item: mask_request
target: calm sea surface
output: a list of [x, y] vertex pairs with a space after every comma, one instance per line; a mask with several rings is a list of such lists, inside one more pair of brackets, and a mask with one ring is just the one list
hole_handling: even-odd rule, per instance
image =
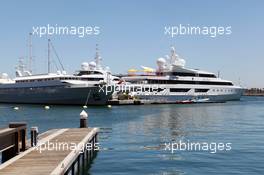
[[[90, 107], [86, 110], [89, 114], [89, 126], [101, 128], [99, 139], [101, 149], [87, 173], [93, 175], [125, 174], [134, 175], [138, 174], [157, 175], [198, 174], [198, 175], [209, 174], [264, 174], [264, 97], [243, 97], [241, 101], [214, 104], [158, 105], [122, 106], [113, 106], [112, 108], [102, 107]], [[19, 105], [20, 109], [16, 112], [13, 108], [14, 105], [0, 104], [0, 127], [7, 126], [8, 122], [15, 121], [26, 121], [29, 126], [38, 126], [41, 133], [51, 128], [79, 127], [79, 114], [83, 108], [75, 106], [51, 106], [51, 110], [44, 110], [44, 107], [39, 105]], [[164, 144], [179, 142], [180, 140], [184, 142], [207, 143], [231, 143], [231, 150], [218, 150], [215, 154], [205, 150], [196, 151], [192, 150], [178, 150], [173, 153], [166, 148]]]

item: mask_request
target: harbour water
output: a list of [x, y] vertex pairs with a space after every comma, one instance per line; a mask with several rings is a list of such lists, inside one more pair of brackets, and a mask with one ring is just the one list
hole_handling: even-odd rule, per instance
[[[89, 113], [88, 120], [88, 125], [92, 127], [100, 127], [100, 131], [99, 136], [100, 150], [87, 173], [93, 175], [123, 174], [132, 175], [136, 174], [159, 175], [198, 174], [263, 174], [264, 170], [264, 97], [244, 97], [239, 101], [235, 101], [224, 103], [198, 104], [141, 105], [102, 107], [89, 107], [85, 110]], [[39, 126], [40, 133], [53, 128], [79, 127], [79, 114], [83, 108], [76, 106], [51, 106], [49, 110], [45, 110], [43, 105], [14, 105], [0, 104], [0, 127], [6, 126], [8, 122], [17, 121], [24, 121], [28, 123], [28, 126]], [[225, 143], [231, 143], [232, 150], [211, 152], [202, 150], [178, 150], [173, 153], [169, 150], [165, 150], [164, 144], [169, 143], [173, 143], [180, 140], [192, 142]], [[13, 110], [14, 106], [19, 106], [19, 110]]]

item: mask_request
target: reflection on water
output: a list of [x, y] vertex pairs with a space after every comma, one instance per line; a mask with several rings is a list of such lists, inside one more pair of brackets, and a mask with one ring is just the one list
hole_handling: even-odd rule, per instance
[[[99, 140], [101, 149], [87, 173], [92, 175], [103, 174], [138, 174], [161, 175], [192, 174], [259, 174], [263, 171], [264, 151], [263, 147], [264, 143], [264, 98], [246, 97], [240, 101], [215, 104], [162, 105], [117, 106], [114, 106], [110, 109], [106, 107], [88, 107], [87, 112], [89, 113], [88, 124], [90, 126], [100, 128]], [[51, 106], [51, 110], [44, 110], [43, 106], [33, 105], [21, 105], [18, 111], [13, 110], [12, 106], [2, 104], [0, 107], [0, 126], [4, 126], [10, 121], [25, 121], [31, 126], [35, 125], [39, 126], [41, 132], [52, 128], [75, 127], [79, 127], [79, 114], [82, 110], [81, 107], [75, 107]], [[221, 152], [214, 154], [208, 152], [178, 151], [173, 154], [164, 150], [164, 143], [176, 141], [180, 139], [201, 142], [232, 142], [232, 150], [228, 152]]]
[[[112, 138], [102, 143], [103, 146], [108, 146], [114, 149], [101, 153], [100, 159], [97, 159], [95, 164], [90, 171], [96, 174], [106, 174], [108, 170], [118, 174], [210, 174], [242, 174], [258, 174], [263, 170], [261, 163], [263, 158], [256, 155], [263, 153], [263, 149], [256, 149], [264, 144], [263, 136], [258, 133], [264, 131], [263, 124], [264, 105], [264, 100], [254, 100], [250, 99], [237, 102], [232, 102], [216, 104], [175, 105], [132, 106], [128, 107], [119, 106], [116, 110], [126, 110], [127, 114], [118, 116], [123, 119], [128, 119], [124, 121], [113, 123]], [[164, 142], [172, 142], [181, 139], [202, 142], [232, 142], [232, 151], [213, 154], [208, 152], [177, 152], [174, 154], [164, 151]], [[100, 171], [100, 163], [106, 165], [105, 171]], [[114, 168], [116, 170], [110, 170], [107, 166]], [[251, 138], [255, 136], [258, 140]], [[253, 161], [257, 157], [258, 161]], [[132, 167], [127, 169], [123, 167]], [[251, 136], [248, 138], [249, 132]], [[244, 147], [248, 148], [245, 151]]]
[[159, 139], [160, 142], [169, 141], [174, 141], [180, 138], [184, 137], [188, 137], [188, 135], [196, 135], [210, 133], [216, 130], [216, 125], [222, 125], [225, 121], [225, 117], [222, 117], [219, 113], [224, 115], [224, 106], [212, 104], [197, 104], [193, 105], [164, 105], [158, 106], [160, 109], [159, 113], [154, 113], [148, 114], [142, 117], [142, 121], [140, 122], [137, 120], [128, 121], [127, 124], [128, 133], [132, 135], [135, 134], [141, 134], [145, 136], [155, 136], [155, 139]]

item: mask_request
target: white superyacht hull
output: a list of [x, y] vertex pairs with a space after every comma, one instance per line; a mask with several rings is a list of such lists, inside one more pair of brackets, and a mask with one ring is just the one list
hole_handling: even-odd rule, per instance
[[138, 95], [137, 97], [142, 100], [147, 100], [152, 102], [153, 103], [211, 103], [224, 102], [229, 101], [240, 100], [241, 95], [237, 94], [232, 94], [234, 95], [200, 95], [196, 96], [192, 95]]
[[[236, 100], [240, 100], [241, 97], [243, 93], [244, 89], [238, 86], [228, 86], [230, 87], [221, 86], [195, 85], [190, 86], [186, 85], [150, 85], [138, 85], [140, 84], [132, 86], [137, 87], [137, 89], [134, 94], [135, 97], [142, 100], [147, 100], [152, 102], [153, 103], [190, 103], [219, 102], [223, 102]], [[170, 89], [189, 89], [188, 92], [171, 92]], [[195, 92], [195, 89], [200, 89], [200, 90], [204, 89], [208, 91], [206, 92]], [[144, 92], [139, 91], [143, 88]]]

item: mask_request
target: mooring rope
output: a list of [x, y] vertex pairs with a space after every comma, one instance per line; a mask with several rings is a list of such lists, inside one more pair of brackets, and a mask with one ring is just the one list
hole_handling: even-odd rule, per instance
[[91, 89], [90, 89], [87, 96], [86, 101], [84, 106], [88, 106], [87, 105], [90, 95]]

